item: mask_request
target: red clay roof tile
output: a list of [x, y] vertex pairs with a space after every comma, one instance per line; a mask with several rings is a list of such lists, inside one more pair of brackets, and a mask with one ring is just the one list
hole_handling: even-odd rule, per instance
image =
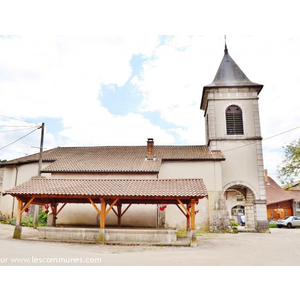
[[[226, 160], [221, 151], [211, 152], [207, 146], [154, 146], [154, 152], [155, 160], [146, 160], [147, 146], [105, 146], [101, 147], [59, 147], [43, 152], [43, 161], [52, 163], [42, 171], [51, 173], [60, 172], [118, 172], [122, 173], [149, 172], [157, 173], [159, 171], [162, 161], [167, 160]], [[33, 162], [37, 162], [39, 158], [39, 154], [32, 155], [9, 161], [2, 164], [3, 166], [7, 165], [22, 164]]]
[[114, 197], [162, 197], [179, 198], [183, 197], [198, 198], [207, 197], [207, 191], [202, 179], [42, 179], [34, 178], [7, 191], [5, 191], [4, 195], [18, 196], [23, 195], [33, 196], [34, 195], [38, 196], [42, 195], [47, 196], [92, 196], [103, 197], [107, 196]]

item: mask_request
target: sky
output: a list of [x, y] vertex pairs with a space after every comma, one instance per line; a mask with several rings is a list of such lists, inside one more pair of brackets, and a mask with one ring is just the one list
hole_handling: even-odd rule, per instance
[[[205, 145], [204, 114], [200, 107], [203, 86], [210, 84], [213, 80], [224, 54], [224, 35], [48, 35], [1, 35], [0, 40], [0, 159], [12, 159], [39, 151], [41, 132], [38, 125], [45, 124], [44, 149], [50, 149], [59, 146], [145, 145], [148, 138], [154, 138], [155, 145]], [[265, 168], [273, 179], [277, 179], [277, 166], [283, 159], [283, 146], [299, 138], [300, 132], [299, 110], [298, 91], [300, 84], [300, 36], [242, 35], [226, 35], [226, 41], [230, 55], [251, 81], [264, 85], [259, 101]]]

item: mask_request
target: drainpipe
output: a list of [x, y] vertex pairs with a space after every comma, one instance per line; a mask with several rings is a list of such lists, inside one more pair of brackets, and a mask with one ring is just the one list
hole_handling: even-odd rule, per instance
[[[15, 177], [15, 181], [14, 186], [17, 186], [18, 172], [18, 168], [16, 164], [15, 167], [16, 172]], [[11, 214], [11, 218], [13, 218], [14, 214], [15, 199], [15, 197], [13, 197], [12, 210]]]

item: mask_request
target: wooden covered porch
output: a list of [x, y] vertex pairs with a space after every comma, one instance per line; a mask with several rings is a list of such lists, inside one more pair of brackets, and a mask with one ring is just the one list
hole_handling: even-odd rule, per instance
[[[118, 222], [119, 229], [122, 223], [122, 217], [130, 207], [134, 204], [165, 205], [176, 205], [186, 219], [186, 230], [191, 232], [191, 243], [196, 242], [195, 219], [195, 206], [202, 198], [207, 197], [207, 191], [202, 179], [95, 179], [48, 179], [34, 178], [27, 182], [5, 192], [4, 195], [10, 195], [14, 197], [18, 200], [16, 223], [14, 238], [21, 238], [21, 222], [23, 212], [27, 209], [30, 204], [43, 205], [50, 205], [53, 215], [53, 224], [55, 227], [55, 221], [58, 215], [67, 204], [78, 203], [87, 203], [91, 204], [99, 215], [100, 223], [98, 242], [105, 243], [105, 219], [108, 213], [112, 211], [116, 214]], [[62, 204], [59, 209], [58, 204]], [[123, 205], [128, 205], [123, 209]]]

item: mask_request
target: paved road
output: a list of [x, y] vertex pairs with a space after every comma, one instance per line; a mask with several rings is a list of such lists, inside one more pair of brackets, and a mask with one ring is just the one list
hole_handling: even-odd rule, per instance
[[198, 246], [194, 248], [186, 247], [129, 246], [86, 244], [64, 243], [48, 242], [37, 240], [37, 231], [31, 228], [23, 228], [23, 240], [12, 240], [13, 226], [0, 224], [0, 266], [36, 266], [40, 265], [47, 266], [59, 265], [70, 266], [138, 266], [300, 266], [300, 229], [272, 229], [270, 234], [247, 233], [229, 234], [209, 234], [198, 238]]

